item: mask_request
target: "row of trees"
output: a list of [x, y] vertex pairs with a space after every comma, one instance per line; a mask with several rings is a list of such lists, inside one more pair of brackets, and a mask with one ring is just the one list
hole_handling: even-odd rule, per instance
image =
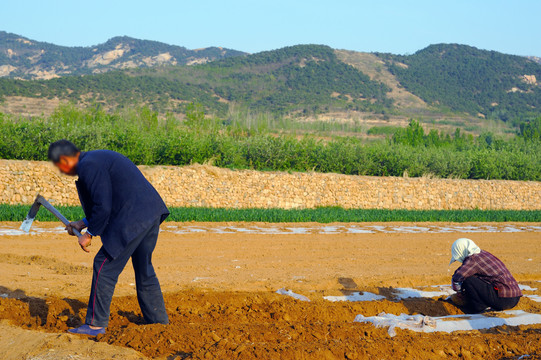
[[182, 165], [209, 162], [221, 167], [265, 170], [333, 172], [347, 174], [386, 176], [401, 176], [406, 172], [411, 176], [429, 175], [445, 178], [541, 180], [541, 142], [537, 130], [530, 132], [530, 128], [539, 129], [539, 121], [525, 125], [523, 134], [509, 141], [495, 138], [489, 134], [477, 139], [458, 131], [453, 135], [430, 132], [426, 134], [418, 122], [412, 121], [408, 127], [397, 131], [391, 139], [367, 144], [358, 138], [336, 137], [326, 141], [311, 137], [278, 136], [263, 130], [251, 130], [205, 117], [200, 107], [191, 106], [187, 114], [188, 120], [179, 124], [172, 116], [160, 121], [157, 114], [147, 108], [126, 111], [122, 113], [108, 114], [98, 109], [80, 110], [70, 107], [62, 107], [49, 118], [17, 119], [5, 115], [0, 116], [0, 158], [15, 159], [46, 160], [47, 148], [50, 142], [63, 138], [71, 139], [84, 150], [105, 148], [121, 152], [138, 164]]

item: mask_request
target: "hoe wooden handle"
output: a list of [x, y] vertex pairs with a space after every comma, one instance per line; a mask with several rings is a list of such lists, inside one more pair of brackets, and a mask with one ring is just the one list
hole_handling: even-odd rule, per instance
[[[65, 217], [52, 205], [44, 198], [40, 195], [39, 198], [39, 203], [49, 211], [65, 225], [67, 226], [70, 224], [69, 220]], [[72, 229], [74, 234], [79, 237], [82, 234], [76, 229]]]

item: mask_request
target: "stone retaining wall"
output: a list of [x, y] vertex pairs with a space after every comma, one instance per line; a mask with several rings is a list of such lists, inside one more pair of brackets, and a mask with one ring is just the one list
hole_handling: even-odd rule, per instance
[[[335, 174], [235, 171], [208, 166], [193, 165], [184, 167], [164, 166], [140, 166], [141, 170], [164, 198], [168, 206], [175, 207], [200, 206], [207, 207], [242, 208], [311, 208], [325, 206], [338, 206], [346, 208], [410, 209], [519, 209], [524, 210], [541, 209], [541, 182], [531, 182], [488, 180], [459, 180], [416, 178], [352, 176]], [[80, 205], [73, 178], [61, 175], [49, 162], [0, 160], [0, 203], [11, 204], [30, 204], [38, 192], [55, 204], [70, 205]]]

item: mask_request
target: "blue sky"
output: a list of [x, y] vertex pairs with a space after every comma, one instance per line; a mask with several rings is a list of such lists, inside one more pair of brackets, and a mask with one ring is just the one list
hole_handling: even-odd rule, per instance
[[541, 13], [541, 0], [431, 0], [319, 1], [275, 0], [271, 1], [223, 0], [177, 0], [88, 1], [66, 0], [27, 0], [5, 2], [2, 6], [1, 30], [23, 35], [32, 39], [70, 46], [89, 46], [101, 43], [114, 36], [125, 35], [193, 48], [220, 46], [251, 52], [255, 52], [304, 43], [325, 44], [337, 48], [361, 51], [373, 51], [399, 53], [412, 53], [434, 43], [459, 43], [512, 54], [541, 56], [541, 25], [538, 18]]

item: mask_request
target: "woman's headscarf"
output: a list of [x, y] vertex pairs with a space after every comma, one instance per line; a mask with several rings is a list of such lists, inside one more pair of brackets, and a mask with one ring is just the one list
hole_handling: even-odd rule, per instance
[[456, 261], [462, 263], [466, 257], [476, 254], [480, 253], [481, 249], [471, 240], [466, 238], [460, 238], [453, 243], [452, 248], [452, 257], [451, 261], [449, 265]]

